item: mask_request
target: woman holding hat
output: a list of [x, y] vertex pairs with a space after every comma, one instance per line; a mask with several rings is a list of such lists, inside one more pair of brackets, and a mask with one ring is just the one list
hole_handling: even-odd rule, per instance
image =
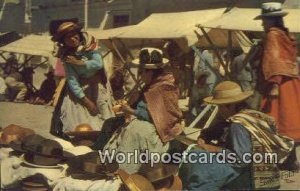
[[288, 29], [284, 26], [283, 17], [289, 13], [282, 11], [281, 3], [271, 2], [262, 4], [262, 13], [254, 19], [261, 19], [266, 35], [264, 42], [264, 46], [262, 61], [261, 65], [264, 78], [264, 82], [265, 86], [264, 91], [264, 97], [262, 103], [262, 107], [263, 111], [274, 117], [278, 126], [279, 133], [294, 138], [298, 143], [300, 139], [300, 88], [299, 69], [297, 63], [297, 47], [295, 38], [289, 33]]
[[[53, 21], [50, 25], [50, 31], [52, 34], [52, 40], [57, 43], [58, 48], [56, 56], [62, 60], [65, 69], [67, 82], [67, 92], [58, 105], [55, 111], [59, 116], [62, 123], [64, 132], [73, 130], [78, 124], [87, 123], [95, 130], [101, 130], [103, 121], [113, 116], [112, 107], [112, 97], [109, 82], [107, 81], [104, 69], [104, 64], [100, 54], [97, 51], [97, 43], [94, 37], [91, 36], [87, 33], [81, 31], [82, 27], [78, 23], [71, 21], [64, 21], [57, 25], [57, 21]], [[54, 30], [55, 22], [58, 27]]]
[[[145, 151], [163, 153], [167, 151], [169, 147], [169, 141], [182, 132], [181, 123], [182, 114], [178, 106], [178, 101], [179, 93], [178, 88], [174, 85], [175, 81], [172, 74], [165, 72], [164, 68], [168, 62], [168, 59], [164, 58], [161, 50], [154, 48], [143, 48], [140, 52], [139, 59], [133, 60], [133, 64], [138, 67], [138, 73], [141, 81], [145, 84], [138, 97], [137, 101], [131, 105], [135, 106], [134, 109], [129, 105], [125, 103], [121, 104], [121, 110], [127, 115], [134, 116], [125, 128], [123, 128], [116, 131], [108, 143], [105, 145], [104, 150], [120, 152], [133, 152], [137, 149], [140, 153]], [[142, 163], [134, 164], [132, 160], [131, 164], [120, 164], [120, 168], [125, 170], [130, 173], [137, 172], [141, 164]]]
[[[252, 95], [253, 91], [243, 91], [239, 85], [230, 81], [225, 81], [218, 84], [213, 91], [213, 95], [204, 99], [206, 103], [218, 105], [220, 117], [224, 120], [218, 128], [209, 128], [202, 131], [198, 139], [197, 145], [191, 147], [186, 151], [191, 156], [187, 163], [182, 163], [180, 168], [179, 175], [182, 180], [184, 190], [241, 190], [264, 189], [273, 189], [279, 187], [279, 171], [276, 163], [268, 161], [264, 163], [265, 159], [260, 163], [256, 163], [252, 162], [254, 154], [263, 153], [276, 153], [278, 158], [278, 163], [282, 163], [287, 158], [293, 147], [293, 140], [279, 135], [274, 131], [275, 123], [271, 117], [263, 113], [253, 110], [245, 109], [244, 101]], [[220, 129], [224, 131], [217, 138], [215, 134]], [[211, 143], [212, 140], [218, 140], [218, 145]]]

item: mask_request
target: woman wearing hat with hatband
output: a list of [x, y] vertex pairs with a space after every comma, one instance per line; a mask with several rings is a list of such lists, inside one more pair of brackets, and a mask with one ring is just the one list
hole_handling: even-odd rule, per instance
[[114, 116], [112, 109], [112, 96], [109, 82], [107, 81], [104, 69], [104, 64], [100, 54], [97, 51], [97, 43], [94, 37], [91, 36], [87, 33], [81, 31], [82, 27], [77, 22], [65, 21], [58, 26], [56, 30], [51, 29], [51, 23], [50, 28], [52, 32], [52, 39], [58, 46], [57, 56], [62, 60], [65, 69], [67, 82], [67, 93], [63, 98], [62, 103], [57, 105], [56, 107], [60, 107], [60, 111], [56, 108], [56, 112], [60, 112], [59, 116], [62, 123], [64, 132], [73, 130], [78, 124], [87, 123], [95, 130], [101, 130], [104, 120]]
[[[278, 162], [282, 163], [288, 156], [293, 147], [293, 140], [280, 136], [274, 130], [276, 124], [271, 117], [263, 113], [253, 110], [245, 109], [246, 104], [244, 104], [245, 100], [251, 96], [253, 92], [249, 91], [243, 92], [240, 86], [234, 82], [229, 81], [225, 81], [218, 84], [214, 90], [213, 95], [204, 99], [206, 103], [218, 105], [220, 116], [223, 120], [222, 126], [217, 127], [223, 130], [219, 137], [209, 138], [209, 134], [214, 134], [219, 129], [213, 128], [202, 130], [197, 142], [198, 147], [194, 147], [190, 150], [185, 152], [197, 154], [192, 160], [196, 160], [196, 162], [183, 163], [180, 168], [179, 175], [182, 180], [183, 186], [183, 190], [221, 190], [225, 189], [232, 190], [265, 189], [272, 189], [280, 187], [279, 172], [275, 163], [260, 163], [256, 164], [248, 161], [243, 160], [244, 154], [247, 153], [251, 154], [248, 159], [258, 152], [267, 153], [271, 152], [278, 154]], [[218, 140], [218, 145], [211, 143], [211, 140]], [[221, 157], [215, 157], [219, 153], [226, 153]]]
[[284, 26], [283, 17], [289, 14], [281, 9], [281, 3], [272, 2], [262, 4], [262, 13], [254, 19], [261, 19], [266, 34], [266, 38], [264, 40], [262, 61], [261, 64], [262, 70], [264, 77], [263, 81], [266, 88], [264, 88], [264, 96], [262, 102], [262, 110], [275, 118], [278, 125], [279, 132], [293, 138], [298, 142], [300, 141], [300, 94], [299, 96], [300, 89], [299, 68], [297, 64], [297, 47], [295, 38], [289, 33], [288, 29]]
[[[133, 152], [137, 149], [140, 153], [145, 151], [163, 153], [167, 151], [169, 147], [169, 141], [182, 132], [181, 123], [182, 114], [178, 106], [179, 90], [175, 85], [175, 81], [172, 74], [165, 72], [164, 68], [168, 62], [168, 59], [164, 58], [161, 50], [154, 48], [143, 48], [140, 52], [139, 59], [133, 60], [133, 64], [138, 67], [138, 71], [140, 79], [145, 85], [143, 89], [141, 90], [139, 98], [133, 105], [135, 109], [131, 108], [131, 106], [125, 103], [121, 104], [121, 110], [127, 115], [134, 116], [127, 126], [115, 132], [109, 142], [105, 145], [104, 150], [120, 152]], [[129, 173], [133, 173], [137, 172], [141, 165], [141, 163], [135, 164], [120, 164], [120, 168], [125, 170]]]

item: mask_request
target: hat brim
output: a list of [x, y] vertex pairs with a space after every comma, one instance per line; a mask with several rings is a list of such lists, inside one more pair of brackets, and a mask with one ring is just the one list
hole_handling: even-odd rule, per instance
[[28, 166], [36, 168], [52, 168], [50, 169], [55, 168], [61, 168], [63, 167], [57, 164], [53, 165], [41, 165], [35, 164], [28, 160], [28, 157], [24, 155], [20, 155], [22, 156], [20, 158], [23, 163]]
[[72, 131], [70, 132], [65, 132], [66, 135], [71, 136], [77, 137], [81, 137], [84, 136], [82, 137], [89, 136], [96, 136], [102, 131]]
[[134, 174], [130, 175], [125, 171], [121, 169], [119, 169], [117, 173], [119, 176], [121, 180], [125, 185], [128, 190], [134, 190], [138, 191], [147, 190], [155, 190], [154, 186], [152, 185], [150, 181], [145, 178], [145, 177], [138, 174]]
[[287, 15], [289, 13], [285, 11], [275, 11], [277, 12], [273, 12], [261, 14], [255, 17], [254, 20], [260, 20], [264, 18], [265, 17], [283, 17]]
[[220, 99], [214, 99], [214, 97], [212, 96], [210, 96], [204, 99], [205, 102], [211, 104], [226, 104], [237, 103], [242, 101], [248, 98], [252, 95], [253, 95], [253, 91], [248, 91], [244, 92], [240, 94], [233, 97], [224, 98]]
[[140, 174], [147, 178], [150, 182], [154, 183], [172, 176], [176, 174], [178, 171], [178, 167], [177, 165], [165, 164], [160, 167], [156, 169], [151, 169], [151, 168], [143, 170], [145, 171], [140, 171]]
[[[163, 58], [162, 61], [162, 63], [154, 64], [150, 63], [146, 63], [144, 66], [145, 69], [158, 69], [163, 68], [167, 65], [169, 64], [169, 59], [165, 58]], [[139, 67], [140, 65], [140, 59], [137, 58], [137, 59], [132, 60], [132, 66], [135, 67]]]

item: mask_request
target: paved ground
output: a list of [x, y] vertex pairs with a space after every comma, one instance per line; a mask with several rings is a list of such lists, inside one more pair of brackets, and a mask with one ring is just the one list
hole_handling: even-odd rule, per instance
[[[53, 137], [49, 132], [51, 118], [53, 110], [53, 107], [49, 106], [32, 105], [25, 103], [16, 103], [0, 102], [0, 126], [5, 127], [10, 124], [15, 124], [30, 128], [34, 130], [41, 135], [49, 138]], [[285, 171], [281, 171], [281, 190], [300, 190], [300, 173], [296, 173]], [[300, 161], [300, 147], [297, 147], [297, 153], [298, 161]]]

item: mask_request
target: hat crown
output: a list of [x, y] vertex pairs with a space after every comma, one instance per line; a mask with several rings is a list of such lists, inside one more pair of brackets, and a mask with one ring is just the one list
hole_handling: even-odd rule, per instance
[[270, 2], [266, 3], [263, 3], [262, 6], [262, 10], [266, 12], [268, 12], [281, 11], [282, 9], [282, 4], [278, 2]]
[[157, 64], [162, 63], [162, 58], [163, 58], [162, 54], [163, 54], [162, 50], [155, 48], [145, 48], [141, 49], [139, 57], [140, 59], [140, 63], [143, 64], [151, 63], [152, 64]]
[[77, 126], [76, 125], [75, 132], [80, 132], [93, 131], [92, 127], [88, 124], [81, 124]]
[[215, 88], [213, 94], [214, 99], [220, 99], [232, 97], [239, 95], [243, 92], [241, 88], [237, 83], [230, 81], [226, 81], [219, 83]]

